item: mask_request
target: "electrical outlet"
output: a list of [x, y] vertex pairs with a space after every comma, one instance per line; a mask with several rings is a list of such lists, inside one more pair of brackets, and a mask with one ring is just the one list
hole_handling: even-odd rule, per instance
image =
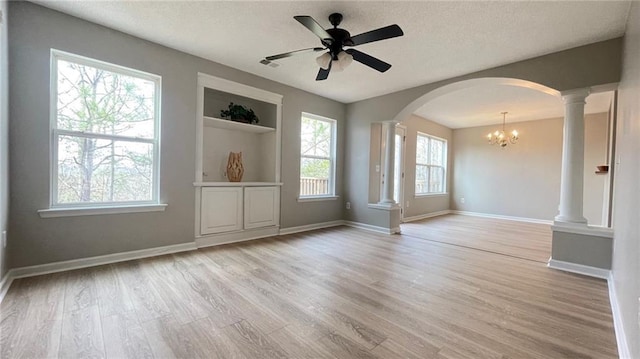
[[7, 246], [7, 231], [5, 230], [6, 231], [2, 231], [2, 244], [3, 248], [6, 248]]
[[406, 208], [409, 208], [410, 206], [410, 201], [406, 201]]
[[376, 165], [375, 168], [375, 172], [380, 172], [380, 165]]
[[460, 198], [460, 203], [463, 204], [465, 203], [465, 198], [463, 197]]
[[346, 202], [346, 208], [348, 211], [351, 207], [351, 206], [350, 202]]

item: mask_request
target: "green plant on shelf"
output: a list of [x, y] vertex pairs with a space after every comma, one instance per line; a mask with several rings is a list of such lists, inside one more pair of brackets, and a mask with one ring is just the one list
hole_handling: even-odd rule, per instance
[[228, 110], [221, 110], [220, 115], [223, 118], [238, 122], [246, 123], [251, 124], [258, 124], [259, 120], [254, 111], [251, 109], [241, 105], [235, 104], [232, 101], [228, 106]]

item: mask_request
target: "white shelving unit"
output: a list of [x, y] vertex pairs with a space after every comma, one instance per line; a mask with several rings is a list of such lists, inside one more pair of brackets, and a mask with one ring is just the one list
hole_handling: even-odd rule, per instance
[[[279, 231], [280, 209], [280, 174], [282, 95], [204, 74], [198, 74], [197, 102], [198, 110], [196, 121], [196, 170], [194, 183], [196, 199], [195, 237], [197, 246], [201, 247], [277, 235]], [[260, 124], [248, 124], [221, 119], [214, 116], [231, 101], [254, 109], [260, 120]], [[227, 182], [225, 170], [228, 154], [232, 152], [242, 152], [245, 171], [243, 182]]]
[[263, 133], [274, 132], [277, 130], [274, 128], [251, 124], [242, 123], [229, 120], [221, 119], [213, 117], [203, 116], [203, 125], [207, 127], [230, 130], [236, 131], [240, 131], [252, 133]]

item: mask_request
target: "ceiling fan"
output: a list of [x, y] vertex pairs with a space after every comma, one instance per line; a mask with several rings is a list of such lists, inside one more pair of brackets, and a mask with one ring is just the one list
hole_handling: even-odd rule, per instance
[[329, 16], [329, 20], [333, 27], [325, 30], [311, 16], [294, 16], [295, 19], [321, 39], [322, 47], [316, 47], [298, 50], [266, 57], [261, 63], [268, 64], [272, 61], [300, 54], [311, 52], [317, 52], [329, 50], [316, 59], [317, 63], [321, 66], [316, 78], [317, 81], [327, 79], [331, 70], [337, 71], [341, 71], [354, 60], [381, 72], [387, 71], [391, 65], [379, 59], [352, 48], [346, 49], [343, 47], [352, 47], [368, 43], [387, 39], [400, 36], [404, 34], [401, 28], [396, 24], [369, 31], [352, 37], [349, 32], [338, 27], [344, 17], [339, 13], [334, 13]]

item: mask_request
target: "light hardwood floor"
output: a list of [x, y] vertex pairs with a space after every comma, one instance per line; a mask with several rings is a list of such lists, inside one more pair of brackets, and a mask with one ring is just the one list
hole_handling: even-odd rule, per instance
[[[80, 357], [85, 358], [402, 358], [616, 358], [616, 349], [606, 281], [550, 270], [542, 263], [406, 235], [380, 235], [345, 227], [334, 228], [56, 274], [16, 280], [0, 307], [0, 358]], [[479, 231], [481, 220], [468, 228], [471, 235]], [[509, 222], [507, 226], [518, 228], [519, 222]], [[491, 230], [492, 223], [488, 219], [485, 230]]]
[[434, 241], [483, 250], [546, 263], [550, 257], [552, 232], [549, 225], [496, 219], [451, 214], [403, 224], [401, 226], [402, 233], [408, 236], [413, 236]]

